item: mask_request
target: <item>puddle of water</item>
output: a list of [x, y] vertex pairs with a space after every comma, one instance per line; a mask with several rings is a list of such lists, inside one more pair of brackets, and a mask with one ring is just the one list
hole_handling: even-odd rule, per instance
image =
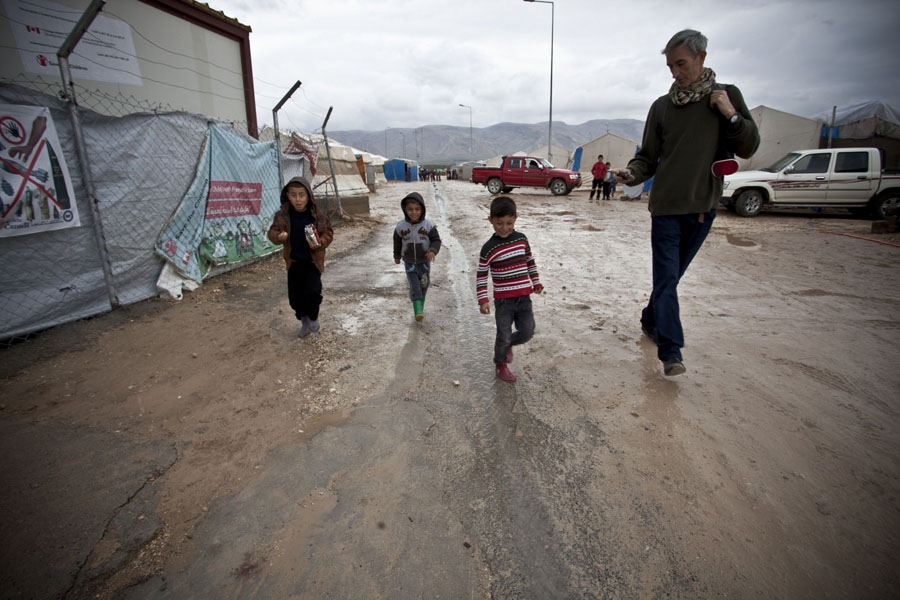
[[726, 233], [726, 238], [729, 243], [735, 246], [748, 248], [752, 248], [759, 247], [759, 244], [751, 240], [740, 237], [730, 233]]

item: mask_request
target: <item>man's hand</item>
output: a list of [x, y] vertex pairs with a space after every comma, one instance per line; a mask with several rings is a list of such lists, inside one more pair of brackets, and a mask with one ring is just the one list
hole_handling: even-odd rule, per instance
[[626, 168], [615, 172], [615, 176], [618, 181], [624, 184], [627, 184], [634, 179], [634, 176], [630, 169]]
[[479, 306], [480, 313], [485, 315], [490, 314], [490, 304], [491, 303], [488, 302], [481, 304]]
[[431, 262], [434, 261], [435, 257], [435, 252], [431, 251], [427, 251], [429, 252], [426, 252], [425, 257], [427, 262]]
[[399, 258], [395, 258], [394, 260], [395, 264], [400, 264], [400, 262], [401, 262]]
[[710, 97], [710, 106], [719, 110], [719, 111], [726, 119], [730, 119], [737, 111], [732, 104], [725, 90], [714, 90]]

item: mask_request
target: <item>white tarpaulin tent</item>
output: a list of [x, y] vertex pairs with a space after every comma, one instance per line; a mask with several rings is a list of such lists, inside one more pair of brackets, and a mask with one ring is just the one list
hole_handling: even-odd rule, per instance
[[750, 110], [751, 115], [759, 130], [760, 136], [760, 147], [750, 159], [737, 158], [741, 170], [757, 170], [768, 166], [789, 152], [796, 150], [818, 148], [822, 122], [815, 119], [810, 119], [784, 112], [761, 105]]
[[[572, 159], [572, 152], [569, 150], [555, 144], [552, 147], [552, 156], [549, 160], [555, 167], [562, 168], [570, 168]], [[527, 156], [534, 156], [547, 159], [548, 158], [547, 145], [545, 144], [527, 151]]]
[[[836, 112], [834, 126], [838, 128], [835, 137], [845, 139], [865, 139], [878, 136], [900, 139], [900, 112], [883, 102], [867, 102], [840, 108]], [[819, 117], [828, 126], [832, 125], [832, 113], [825, 113]]]
[[634, 156], [639, 143], [612, 133], [607, 133], [579, 147], [582, 150], [578, 169], [582, 176], [582, 187], [588, 189], [592, 186], [593, 178], [591, 170], [599, 155], [604, 155], [604, 162], [611, 162], [611, 169], [620, 169], [625, 167]]

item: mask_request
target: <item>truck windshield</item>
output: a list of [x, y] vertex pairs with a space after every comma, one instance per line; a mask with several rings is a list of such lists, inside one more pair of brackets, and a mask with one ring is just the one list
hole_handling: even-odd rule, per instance
[[780, 171], [788, 165], [795, 161], [800, 155], [799, 153], [793, 152], [789, 153], [771, 165], [760, 170], [767, 172], [776, 172]]
[[552, 169], [555, 168], [547, 159], [541, 158], [540, 157], [540, 161], [543, 166], [548, 169]]

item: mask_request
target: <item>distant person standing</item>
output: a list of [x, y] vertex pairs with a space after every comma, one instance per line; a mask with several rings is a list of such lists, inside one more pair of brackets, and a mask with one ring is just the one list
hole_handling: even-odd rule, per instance
[[643, 332], [655, 342], [665, 375], [674, 376], [685, 372], [681, 350], [684, 342], [677, 291], [678, 283], [706, 238], [716, 214], [716, 207], [722, 192], [723, 180], [712, 173], [711, 167], [722, 147], [743, 158], [750, 158], [759, 146], [759, 132], [737, 86], [717, 84], [714, 70], [703, 66], [706, 57], [707, 38], [697, 31], [684, 29], [673, 36], [662, 51], [674, 81], [668, 93], [654, 101], [647, 116], [641, 147], [625, 169], [616, 174], [625, 184], [636, 185], [656, 175], [648, 198], [651, 216], [652, 292], [640, 319]]
[[599, 201], [602, 190], [602, 184], [606, 176], [607, 170], [607, 163], [604, 163], [602, 153], [591, 169], [591, 173], [593, 177], [592, 186], [589, 198], [589, 202], [593, 200], [595, 192], [597, 194], [597, 198]]
[[615, 176], [610, 169], [611, 163], [606, 161], [605, 165], [607, 171], [604, 177], [602, 185], [603, 197], [604, 200], [609, 200], [611, 192], [612, 182], [615, 178]]

